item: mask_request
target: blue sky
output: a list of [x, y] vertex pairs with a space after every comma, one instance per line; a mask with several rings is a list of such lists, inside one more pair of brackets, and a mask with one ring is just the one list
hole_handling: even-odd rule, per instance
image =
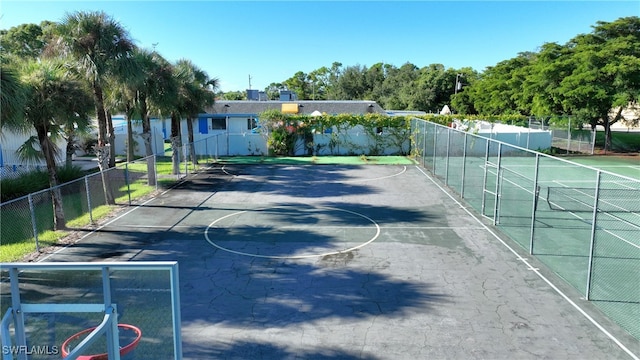
[[223, 91], [243, 90], [249, 88], [249, 74], [251, 78], [251, 88], [261, 90], [273, 82], [282, 82], [300, 71], [307, 73], [337, 61], [345, 66], [356, 65], [370, 66], [381, 61], [400, 67], [407, 61], [419, 67], [437, 63], [449, 68], [471, 67], [479, 71], [516, 56], [519, 52], [536, 51], [543, 43], [554, 42], [562, 44], [579, 34], [590, 33], [597, 21], [613, 21], [621, 17], [640, 15], [640, 2], [636, 0], [612, 1], [335, 1], [56, 1], [3, 0], [0, 4], [0, 28], [5, 29], [24, 23], [39, 23], [43, 20], [60, 21], [67, 12], [101, 10], [111, 15], [125, 27], [140, 47], [152, 48], [153, 44], [164, 57], [173, 62], [181, 58], [189, 58], [212, 77], [218, 77]]

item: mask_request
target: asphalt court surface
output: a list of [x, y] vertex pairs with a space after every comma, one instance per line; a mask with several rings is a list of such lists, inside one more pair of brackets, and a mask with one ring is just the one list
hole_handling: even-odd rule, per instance
[[606, 317], [509, 240], [504, 239], [446, 193], [418, 166], [260, 165], [216, 165], [142, 205], [128, 211], [72, 246], [47, 257], [46, 261], [135, 261], [178, 260], [180, 275], [183, 351], [185, 359], [621, 359], [635, 359], [640, 353], [640, 343]]

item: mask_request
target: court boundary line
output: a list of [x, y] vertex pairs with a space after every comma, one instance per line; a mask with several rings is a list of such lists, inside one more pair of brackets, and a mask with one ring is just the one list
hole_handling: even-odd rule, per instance
[[430, 181], [436, 186], [470, 216], [477, 222], [492, 236], [497, 240], [513, 254], [516, 256], [517, 260], [525, 264], [528, 269], [533, 272], [542, 280], [546, 283], [569, 304], [574, 308], [598, 329], [610, 339], [632, 358], [635, 360], [640, 360], [640, 358], [627, 348], [624, 344], [608, 331], [599, 323], [548, 279], [544, 275], [540, 273], [539, 269], [533, 266], [529, 263], [528, 259], [523, 257], [503, 240], [477, 217], [447, 191], [419, 166], [416, 164], [416, 168]]
[[[399, 172], [394, 174], [383, 176], [375, 178], [359, 179], [340, 181], [334, 181], [330, 183], [354, 183], [361, 182], [374, 181], [399, 176], [405, 173], [408, 169], [406, 165], [403, 165], [403, 169]], [[225, 168], [226, 165], [224, 165], [219, 169], [224, 173], [233, 177], [254, 177], [251, 175], [241, 175], [229, 173]], [[308, 166], [315, 166], [315, 165], [305, 165]], [[288, 165], [292, 166], [296, 167], [296, 165]], [[321, 167], [323, 165], [316, 165]], [[337, 166], [342, 166], [338, 164]], [[396, 165], [399, 166], [401, 165]]]
[[268, 255], [254, 254], [230, 249], [220, 246], [209, 238], [208, 232], [217, 222], [233, 216], [251, 211], [257, 211], [268, 210], [272, 208], [247, 209], [234, 212], [218, 218], [216, 219], [207, 226], [203, 233], [206, 241], [215, 248], [234, 254], [239, 255], [257, 258], [270, 259], [305, 259], [314, 258], [347, 253], [369, 245], [373, 242], [380, 236], [381, 230], [379, 225], [376, 221], [365, 215], [354, 211], [333, 207], [321, 206], [317, 206], [317, 208], [336, 210], [359, 216], [371, 222], [375, 226], [376, 232], [374, 236], [365, 242], [361, 243], [356, 246], [341, 250], [333, 251], [317, 254], [292, 255], [288, 256]]
[[65, 250], [79, 243], [83, 240], [115, 222], [116, 221], [125, 216], [151, 202], [158, 199], [157, 198], [163, 195], [172, 190], [186, 181], [185, 179], [174, 184], [166, 190], [142, 203], [137, 205], [131, 209], [99, 226], [81, 237], [78, 240], [66, 245], [65, 246], [50, 253], [35, 261], [36, 262], [43, 262], [49, 258], [60, 253]]
[[[640, 358], [631, 351], [614, 336], [609, 332], [548, 279], [540, 273], [539, 269], [532, 266], [527, 259], [523, 257], [504, 241], [500, 237], [464, 206], [422, 169], [419, 165], [415, 165], [416, 169], [421, 173], [436, 186], [479, 224], [481, 228], [486, 231], [497, 240], [512, 253], [516, 256], [517, 260], [521, 261], [542, 280], [546, 283], [568, 303], [611, 340], [634, 360], [640, 360]], [[76, 241], [61, 248], [35, 261], [42, 262], [54, 255], [58, 254], [80, 242], [91, 235], [141, 207], [157, 199], [157, 197], [165, 194], [186, 181], [187, 180], [183, 180], [176, 183], [172, 186], [164, 191], [118, 216], [86, 234]], [[346, 250], [341, 252], [334, 252], [337, 254], [347, 252]], [[351, 251], [365, 245], [348, 250]]]

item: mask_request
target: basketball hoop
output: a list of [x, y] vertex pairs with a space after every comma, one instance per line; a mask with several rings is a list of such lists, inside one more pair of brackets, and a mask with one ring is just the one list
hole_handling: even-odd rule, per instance
[[[141, 338], [142, 334], [141, 330], [133, 325], [123, 324], [118, 324], [118, 329], [135, 332], [135, 338], [132, 342], [125, 346], [121, 347], [119, 352], [121, 356], [127, 354], [136, 348]], [[69, 347], [70, 343], [80, 338], [84, 335], [91, 332], [97, 328], [95, 327], [86, 329], [75, 334], [68, 338], [62, 345], [62, 357], [63, 359], [68, 356], [69, 352]], [[108, 360], [108, 356], [107, 352], [102, 354], [88, 355], [83, 355], [78, 357], [78, 360]]]

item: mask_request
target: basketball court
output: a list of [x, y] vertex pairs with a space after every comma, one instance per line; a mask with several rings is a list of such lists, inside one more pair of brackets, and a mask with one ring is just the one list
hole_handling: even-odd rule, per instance
[[[339, 165], [217, 164], [140, 206], [135, 207], [82, 238], [78, 243], [43, 258], [48, 262], [81, 262], [178, 261], [179, 274], [182, 352], [184, 359], [540, 359], [639, 359], [640, 343], [605, 316], [573, 289], [468, 209], [417, 165]], [[134, 359], [164, 359], [160, 354], [140, 350], [160, 342], [142, 331], [139, 348], [128, 356]], [[160, 305], [156, 311], [145, 311], [127, 318], [141, 326], [168, 310]], [[141, 294], [152, 293], [135, 277], [129, 282], [123, 274], [119, 286]], [[154, 297], [143, 297], [148, 307], [154, 307]]]

